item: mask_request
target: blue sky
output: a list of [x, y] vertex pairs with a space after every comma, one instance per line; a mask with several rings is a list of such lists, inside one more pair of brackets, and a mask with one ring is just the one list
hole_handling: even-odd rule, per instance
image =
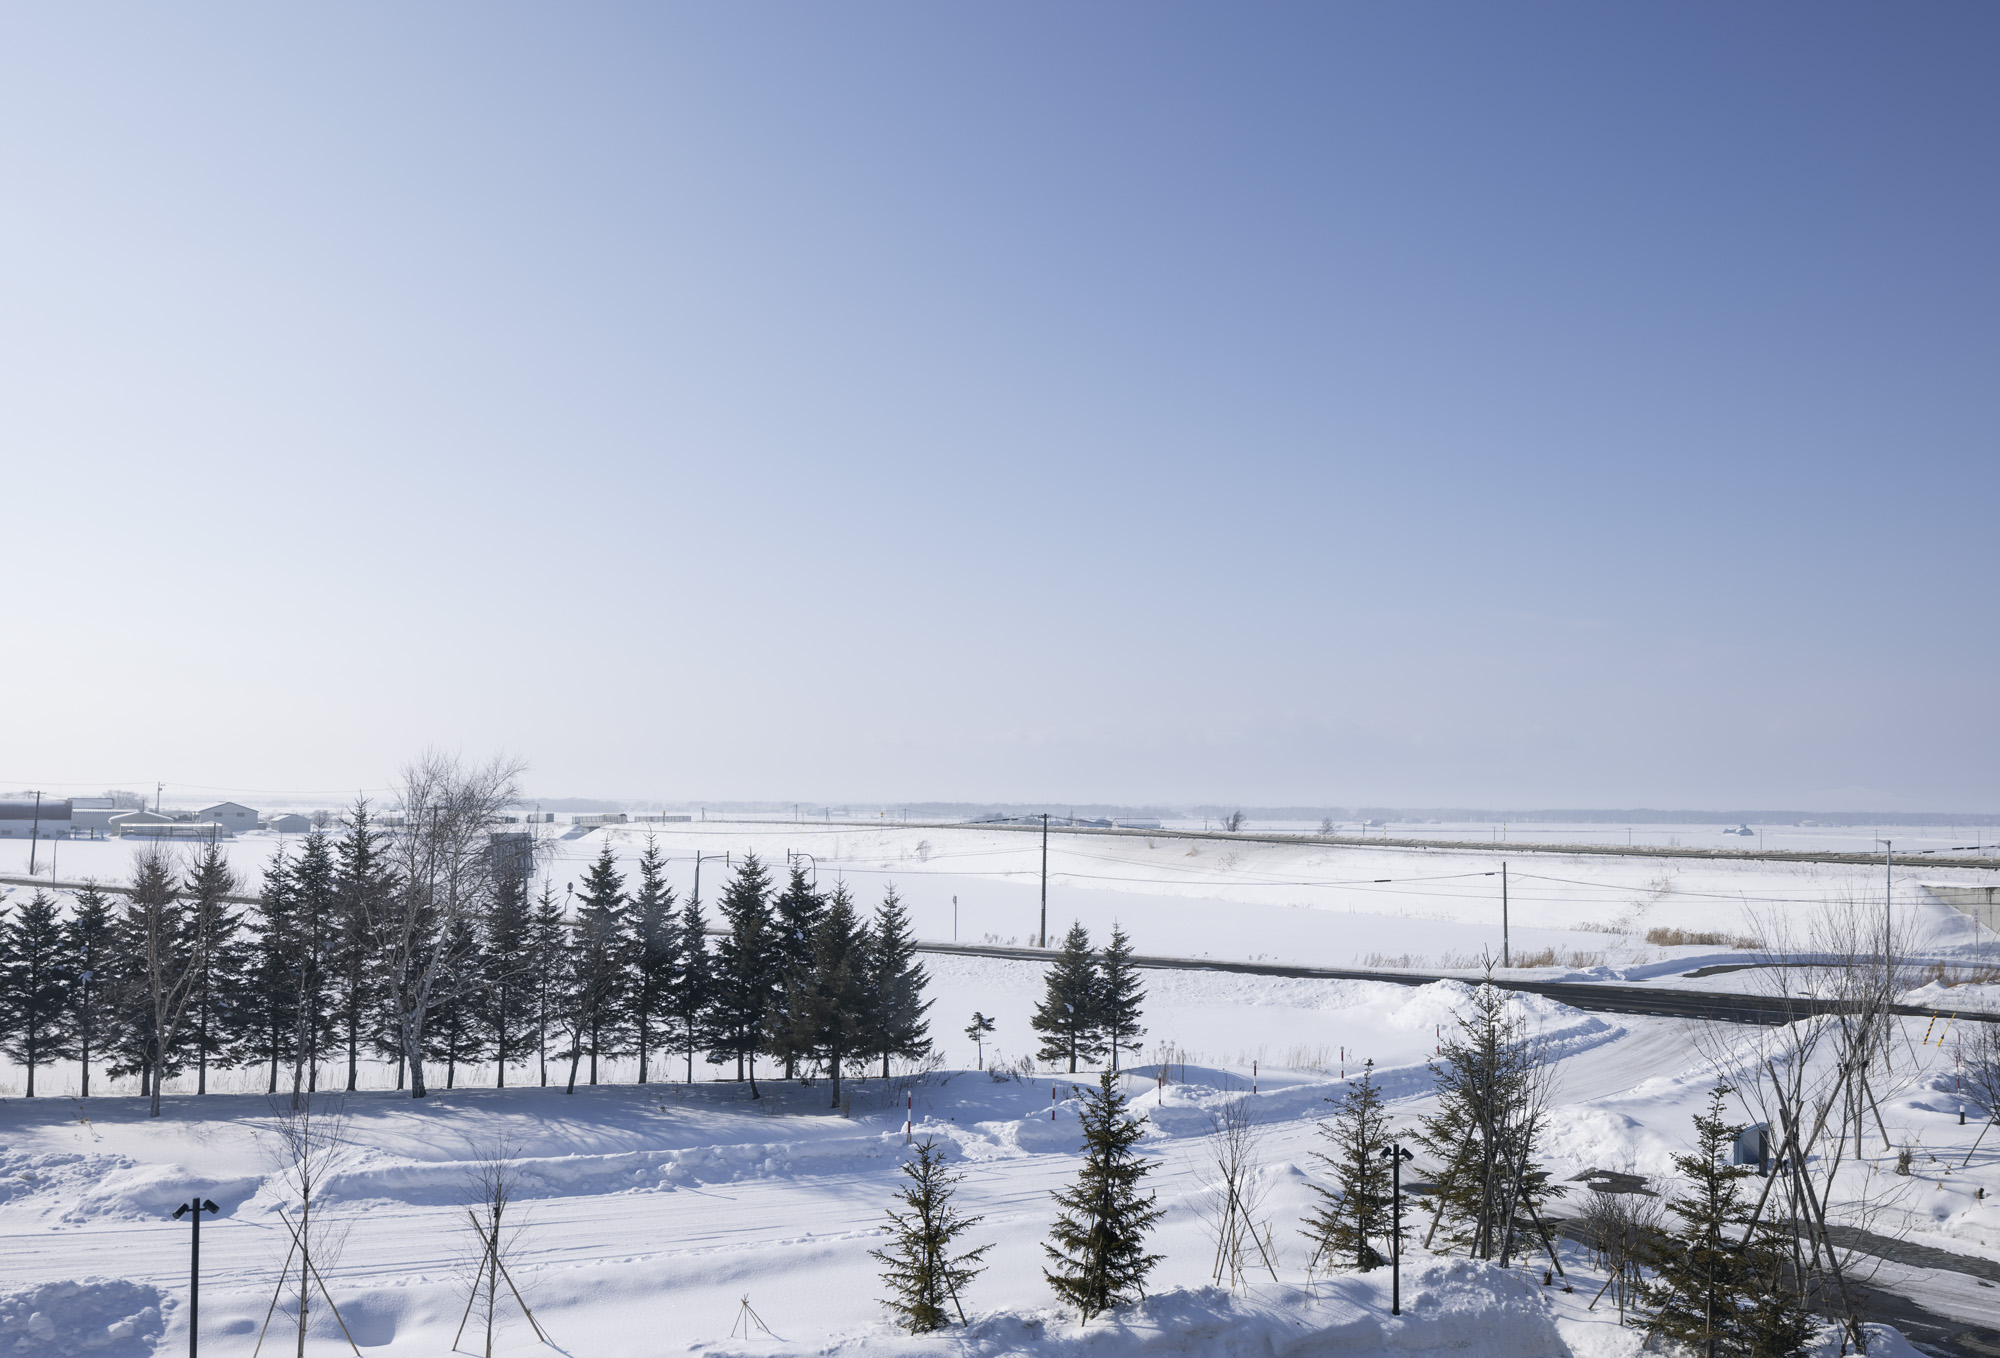
[[2000, 15], [1989, 6], [479, 5], [323, 9], [10, 7], [0, 11], [0, 540], [16, 565], [0, 780], [85, 790], [116, 781], [306, 790], [377, 785], [423, 744], [522, 754], [549, 796], [1541, 805], [2000, 808], [1994, 547]]

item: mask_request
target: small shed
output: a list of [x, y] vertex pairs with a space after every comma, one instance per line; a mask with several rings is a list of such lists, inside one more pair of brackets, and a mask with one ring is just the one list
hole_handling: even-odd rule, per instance
[[312, 822], [310, 817], [296, 813], [280, 813], [269, 816], [265, 823], [265, 828], [282, 833], [306, 833], [312, 829]]
[[1757, 1123], [1744, 1128], [1736, 1138], [1733, 1163], [1737, 1165], [1748, 1165], [1757, 1166], [1761, 1174], [1767, 1165], [1771, 1147], [1767, 1123]]

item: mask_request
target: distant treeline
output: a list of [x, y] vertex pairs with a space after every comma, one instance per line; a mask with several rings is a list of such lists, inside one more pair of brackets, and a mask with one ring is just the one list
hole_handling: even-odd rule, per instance
[[[1737, 810], [1573, 809], [1505, 810], [1461, 808], [1410, 809], [1361, 807], [1350, 809], [1245, 809], [1250, 819], [1301, 820], [1330, 816], [1334, 819], [1365, 819], [1385, 821], [1423, 821], [1517, 824], [1585, 823], [1625, 824], [1758, 825], [1880, 826], [1884, 825], [1981, 827], [2000, 825], [2000, 812], [1823, 812], [1788, 810]], [[1216, 814], [1216, 809], [1198, 808], [1195, 814]]]
[[[1036, 803], [934, 802], [894, 803], [706, 803], [709, 816], [798, 817], [802, 819], [873, 819], [886, 806], [889, 819], [944, 821], [1051, 815], [1097, 819], [1225, 820], [1238, 811], [1252, 822], [1372, 821], [1418, 823], [1429, 821], [1482, 824], [1763, 825], [1986, 827], [2000, 826], [2000, 812], [1734, 810], [1421, 808], [1370, 806], [1133, 805], [1079, 802]], [[700, 811], [702, 805], [562, 799], [537, 802], [541, 809], [559, 811]]]

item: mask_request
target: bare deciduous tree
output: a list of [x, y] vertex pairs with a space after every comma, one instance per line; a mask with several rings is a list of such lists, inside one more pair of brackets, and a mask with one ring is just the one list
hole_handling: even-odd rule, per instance
[[293, 1199], [298, 1213], [295, 1219], [280, 1209], [291, 1239], [275, 1298], [296, 1287], [297, 1354], [304, 1358], [312, 1291], [317, 1288], [344, 1334], [346, 1329], [324, 1281], [324, 1270], [334, 1267], [347, 1231], [314, 1214], [327, 1180], [343, 1166], [351, 1155], [344, 1101], [339, 1095], [315, 1096], [301, 1092], [270, 1097], [269, 1152], [285, 1195]]
[[1638, 1299], [1638, 1288], [1645, 1280], [1644, 1263], [1665, 1225], [1664, 1211], [1657, 1195], [1648, 1190], [1611, 1184], [1590, 1184], [1591, 1192], [1583, 1206], [1579, 1224], [1596, 1257], [1597, 1266], [1606, 1273], [1606, 1282], [1588, 1306], [1590, 1310], [1609, 1292], [1618, 1310], [1620, 1325], [1624, 1324], [1628, 1307]]
[[508, 1216], [521, 1180], [517, 1146], [504, 1140], [479, 1148], [468, 1162], [467, 1189], [468, 1226], [476, 1240], [476, 1261], [473, 1267], [470, 1294], [453, 1347], [454, 1351], [476, 1306], [483, 1312], [485, 1358], [492, 1358], [494, 1334], [501, 1304], [498, 1288], [503, 1283], [540, 1340], [548, 1342], [514, 1282], [508, 1263], [515, 1253], [522, 1222], [518, 1213]]
[[404, 769], [400, 791], [404, 821], [391, 846], [398, 868], [398, 889], [378, 907], [385, 917], [371, 922], [380, 943], [397, 1034], [413, 1097], [424, 1098], [423, 1043], [425, 1018], [457, 972], [449, 941], [468, 932], [459, 927], [471, 920], [492, 892], [496, 867], [488, 838], [507, 807], [520, 801], [517, 779], [526, 765], [500, 756], [480, 766], [468, 766], [457, 757], [432, 750]]
[[1972, 1156], [1993, 1126], [2000, 1123], [2000, 1024], [1981, 1022], [1974, 1025], [1969, 1041], [1961, 1038], [1963, 1098], [1983, 1114], [1987, 1124], [1967, 1153], [1961, 1168], [1970, 1164]]
[[1203, 1146], [1207, 1161], [1196, 1171], [1207, 1193], [1197, 1204], [1207, 1233], [1215, 1247], [1212, 1277], [1219, 1284], [1226, 1276], [1232, 1289], [1245, 1282], [1250, 1270], [1261, 1263], [1276, 1281], [1274, 1244], [1268, 1218], [1259, 1219], [1267, 1191], [1262, 1179], [1261, 1136], [1250, 1099], [1237, 1097], [1209, 1114], [1210, 1132]]
[[1878, 1138], [1884, 1156], [1897, 1147], [1885, 1113], [1923, 1067], [1906, 1048], [1911, 1037], [1890, 1006], [1921, 979], [1909, 962], [1908, 920], [1897, 918], [1884, 902], [1848, 898], [1828, 902], [1814, 911], [1752, 915], [1756, 942], [1782, 964], [1758, 969], [1755, 980], [1767, 995], [1798, 1002], [1797, 1017], [1787, 1024], [1745, 1030], [1732, 1025], [1699, 1025], [1694, 1039], [1718, 1075], [1734, 1087], [1743, 1107], [1766, 1125], [1772, 1171], [1759, 1193], [1744, 1239], [1766, 1222], [1785, 1228], [1792, 1243], [1785, 1281], [1802, 1303], [1823, 1314], [1843, 1316], [1851, 1332], [1858, 1333], [1861, 1287], [1879, 1266], [1879, 1258], [1855, 1247], [1861, 1231], [1901, 1235], [1905, 1228], [1899, 1207], [1911, 1183], [1869, 1162], [1869, 1145]]

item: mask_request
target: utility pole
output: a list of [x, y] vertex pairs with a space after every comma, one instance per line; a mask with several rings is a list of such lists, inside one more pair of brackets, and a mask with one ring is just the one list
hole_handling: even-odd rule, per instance
[[29, 870], [30, 877], [34, 875], [36, 868], [36, 854], [39, 826], [39, 809], [43, 793], [38, 790], [34, 793], [35, 799], [35, 807], [33, 820], [31, 828], [31, 852]]
[[171, 1214], [175, 1220], [192, 1213], [192, 1232], [189, 1319], [189, 1358], [197, 1358], [198, 1348], [199, 1221], [204, 1211], [212, 1215], [220, 1211], [216, 1204], [203, 1198], [197, 1193], [189, 1203], [184, 1203]]
[[1892, 841], [1884, 839], [1885, 853], [1885, 946], [1884, 957], [1886, 970], [1891, 950], [1892, 938], [1892, 928], [1891, 913], [1893, 898], [1893, 854]]
[[1893, 842], [1884, 838], [1885, 859], [1884, 946], [1883, 962], [1884, 966], [1884, 1018], [1886, 1022], [1890, 1000], [1891, 970], [1891, 958], [1893, 938], [1892, 908], [1893, 904]]
[[1041, 905], [1039, 947], [1047, 948], [1046, 914], [1047, 910], [1048, 813], [1042, 813], [1041, 878]]
[[1509, 902], [1507, 864], [1503, 859], [1501, 871], [1502, 882], [1503, 968], [1510, 967], [1509, 926]]
[[161, 810], [163, 794], [163, 781], [156, 783], [156, 795], [155, 814], [160, 814]]

